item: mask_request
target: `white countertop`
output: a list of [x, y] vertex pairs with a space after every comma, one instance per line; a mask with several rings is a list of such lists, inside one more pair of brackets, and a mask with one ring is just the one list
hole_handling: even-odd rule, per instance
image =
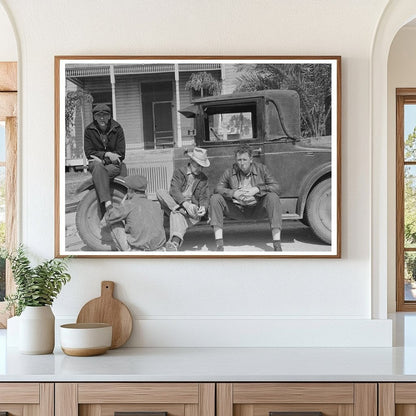
[[0, 382], [34, 381], [39, 382], [209, 382], [309, 382], [337, 381], [374, 382], [416, 381], [416, 335], [416, 314], [395, 314], [394, 322], [395, 347], [389, 348], [122, 348], [111, 350], [100, 356], [90, 357], [73, 357], [65, 355], [57, 344], [53, 355], [24, 355], [19, 353], [16, 348], [6, 345], [6, 330], [0, 330]]
[[0, 381], [79, 382], [101, 381], [148, 382], [193, 382], [282, 381], [416, 381], [416, 348], [407, 348], [398, 347], [394, 348], [122, 348], [109, 351], [103, 355], [92, 357], [69, 357], [58, 349], [51, 355], [23, 355], [10, 348], [0, 357]]

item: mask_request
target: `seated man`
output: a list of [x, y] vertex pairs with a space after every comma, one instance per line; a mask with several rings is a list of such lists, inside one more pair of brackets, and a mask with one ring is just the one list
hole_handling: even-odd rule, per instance
[[269, 172], [265, 165], [253, 161], [251, 148], [247, 145], [242, 145], [235, 151], [235, 164], [224, 172], [210, 200], [210, 211], [211, 225], [214, 230], [217, 251], [224, 251], [223, 234], [223, 220], [224, 216], [234, 219], [257, 219], [268, 218], [271, 225], [274, 251], [282, 251], [280, 239], [282, 223], [282, 209], [278, 194], [279, 186], [277, 182]]
[[121, 125], [111, 118], [111, 109], [106, 104], [96, 104], [93, 109], [93, 115], [94, 121], [86, 127], [84, 135], [84, 151], [89, 163], [88, 169], [91, 173], [94, 184], [101, 207], [106, 209], [111, 208], [112, 203], [110, 189], [110, 180], [121, 174], [122, 166], [122, 162], [125, 156], [126, 147], [124, 133]]
[[209, 202], [208, 180], [206, 176], [202, 171], [204, 167], [209, 167], [210, 163], [208, 159], [206, 150], [201, 148], [195, 147], [192, 151], [187, 153], [190, 159], [186, 168], [179, 168], [174, 171], [169, 192], [165, 190], [161, 190], [157, 191], [157, 197], [163, 208], [170, 218], [170, 238], [166, 245], [166, 251], [177, 251], [181, 245], [188, 227], [197, 223], [206, 214]]
[[128, 188], [127, 194], [120, 205], [116, 207], [114, 206], [107, 210], [104, 217], [110, 227], [112, 237], [119, 251], [132, 251], [136, 250], [147, 251], [159, 250], [163, 248], [166, 240], [163, 224], [163, 212], [158, 203], [147, 199], [146, 195], [147, 181], [145, 177], [138, 175], [134, 175], [125, 177], [125, 182]]

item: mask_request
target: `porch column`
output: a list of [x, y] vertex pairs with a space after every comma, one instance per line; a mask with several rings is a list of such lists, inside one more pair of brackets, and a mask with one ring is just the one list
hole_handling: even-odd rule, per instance
[[113, 119], [116, 120], [117, 120], [116, 102], [115, 89], [115, 82], [114, 65], [110, 65], [109, 67], [110, 73], [110, 80], [112, 91], [112, 101], [113, 115]]
[[180, 115], [179, 111], [180, 107], [180, 100], [179, 79], [179, 64], [175, 62], [174, 66], [175, 70], [175, 82], [176, 104], [176, 109], [177, 131], [177, 147], [182, 147], [182, 143], [181, 124]]

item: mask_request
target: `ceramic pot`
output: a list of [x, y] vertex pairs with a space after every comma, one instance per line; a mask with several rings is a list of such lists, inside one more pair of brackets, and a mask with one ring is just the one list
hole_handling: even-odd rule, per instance
[[50, 306], [26, 306], [21, 315], [19, 321], [19, 352], [26, 354], [48, 354], [53, 352], [55, 337], [55, 318]]
[[111, 346], [112, 338], [112, 326], [105, 323], [73, 323], [69, 324], [61, 325], [60, 330], [60, 339], [63, 352], [68, 355], [79, 356], [91, 356], [105, 353]]

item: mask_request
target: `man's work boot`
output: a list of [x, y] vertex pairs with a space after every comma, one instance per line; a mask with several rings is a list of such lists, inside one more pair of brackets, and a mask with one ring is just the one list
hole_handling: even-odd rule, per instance
[[273, 243], [273, 250], [279, 252], [283, 251], [282, 250], [281, 244], [280, 240], [274, 240]]
[[171, 241], [167, 241], [165, 245], [166, 252], [167, 251], [178, 251], [179, 244], [176, 242]]

